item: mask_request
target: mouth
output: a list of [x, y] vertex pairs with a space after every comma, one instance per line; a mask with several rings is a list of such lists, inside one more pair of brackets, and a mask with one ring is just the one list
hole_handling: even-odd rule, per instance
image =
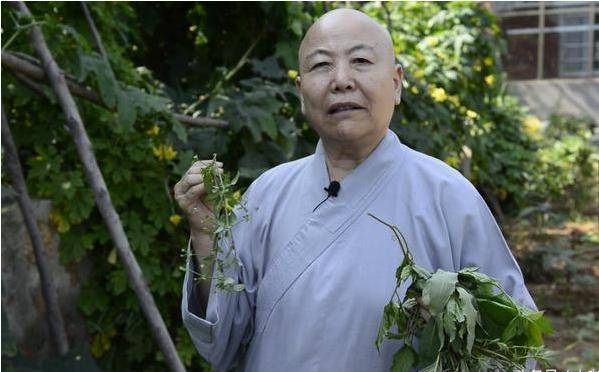
[[360, 110], [364, 110], [364, 107], [361, 106], [353, 102], [339, 102], [341, 103], [336, 103], [330, 106], [327, 112], [330, 116], [331, 115], [337, 114], [343, 112], [350, 112]]

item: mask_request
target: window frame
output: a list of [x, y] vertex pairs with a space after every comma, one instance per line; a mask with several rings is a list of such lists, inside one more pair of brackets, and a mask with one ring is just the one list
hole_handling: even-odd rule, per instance
[[[501, 4], [492, 10], [499, 18], [504, 19], [512, 17], [533, 16], [538, 16], [538, 27], [520, 28], [516, 28], [504, 30], [505, 35], [509, 36], [516, 35], [537, 35], [537, 55], [536, 80], [544, 80], [545, 35], [550, 33], [583, 32], [587, 32], [585, 54], [586, 58], [585, 67], [583, 71], [569, 72], [562, 76], [562, 66], [561, 51], [559, 59], [560, 73], [559, 78], [582, 77], [592, 77], [599, 76], [599, 69], [594, 70], [595, 54], [599, 57], [599, 49], [596, 54], [594, 48], [595, 42], [599, 43], [599, 40], [595, 41], [595, 31], [599, 31], [599, 24], [595, 24], [595, 18], [599, 13], [599, 7], [596, 1], [575, 3], [561, 2], [550, 2], [547, 5], [543, 0], [535, 3], [531, 2], [510, 2], [512, 6], [505, 7], [505, 3]], [[545, 27], [545, 17], [548, 15], [556, 15], [571, 14], [574, 13], [587, 13], [589, 22], [585, 25], [579, 25], [557, 26]], [[564, 6], [547, 9], [547, 6]], [[526, 79], [511, 79], [514, 80], [528, 80]], [[532, 9], [535, 5], [537, 9]]]

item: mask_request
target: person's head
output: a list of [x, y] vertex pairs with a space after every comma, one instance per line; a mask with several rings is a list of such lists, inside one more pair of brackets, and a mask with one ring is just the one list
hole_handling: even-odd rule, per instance
[[387, 131], [393, 112], [395, 104], [399, 103], [403, 73], [401, 67], [395, 64], [394, 51], [391, 37], [385, 28], [363, 13], [352, 9], [337, 9], [327, 13], [310, 27], [301, 43], [299, 51], [299, 76], [295, 79], [300, 96], [303, 113], [324, 142], [349, 143], [362, 143], [369, 144], [382, 138]]

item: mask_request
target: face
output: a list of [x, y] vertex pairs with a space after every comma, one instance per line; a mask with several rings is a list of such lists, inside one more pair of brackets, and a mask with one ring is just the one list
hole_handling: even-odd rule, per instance
[[401, 83], [402, 71], [400, 65], [394, 65], [391, 41], [382, 29], [365, 15], [359, 13], [356, 20], [347, 20], [355, 14], [332, 15], [321, 20], [310, 29], [300, 49], [300, 76], [295, 80], [302, 102], [302, 111], [324, 142], [363, 144], [367, 145], [382, 138], [389, 125], [397, 98], [401, 91]]

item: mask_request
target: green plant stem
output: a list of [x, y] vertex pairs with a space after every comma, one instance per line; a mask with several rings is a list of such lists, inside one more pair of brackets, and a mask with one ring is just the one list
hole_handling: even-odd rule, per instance
[[264, 31], [262, 31], [242, 56], [234, 68], [228, 72], [225, 76], [223, 80], [218, 81], [217, 83], [211, 91], [210, 94], [203, 96], [184, 110], [182, 114], [186, 115], [192, 112], [196, 107], [202, 103], [209, 97], [220, 91], [224, 83], [227, 83], [247, 62], [249, 56], [260, 40], [264, 34]]
[[32, 27], [42, 25], [46, 23], [45, 21], [34, 21], [30, 23], [25, 25], [17, 25], [17, 29], [6, 42], [2, 47], [1, 50], [3, 52], [5, 51], [21, 32], [25, 31]]

